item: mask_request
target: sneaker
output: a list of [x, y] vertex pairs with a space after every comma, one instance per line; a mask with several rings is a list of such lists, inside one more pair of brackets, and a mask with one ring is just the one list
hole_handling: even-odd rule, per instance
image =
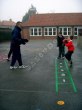
[[14, 70], [15, 69], [18, 67], [14, 66]]
[[7, 59], [8, 63], [10, 60], [11, 59]]
[[10, 69], [13, 69], [15, 67], [11, 66], [10, 65]]
[[25, 67], [26, 66], [22, 65], [18, 67], [20, 68], [18, 69], [25, 68]]
[[16, 69], [18, 67], [14, 66], [10, 66], [10, 69]]
[[10, 61], [10, 59], [8, 58], [2, 58], [5, 59], [8, 61]]
[[62, 57], [63, 60], [65, 57]]

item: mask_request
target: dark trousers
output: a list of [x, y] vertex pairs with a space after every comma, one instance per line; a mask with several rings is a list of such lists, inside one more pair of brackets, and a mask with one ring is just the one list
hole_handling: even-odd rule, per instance
[[69, 61], [71, 61], [71, 57], [73, 53], [73, 51], [68, 51], [65, 55], [66, 59]]
[[59, 58], [64, 57], [65, 53], [65, 46], [59, 46], [59, 56], [57, 57], [61, 57]]
[[21, 56], [20, 47], [16, 47], [18, 48], [14, 48], [12, 53], [12, 57], [11, 66], [14, 66], [16, 62], [17, 60], [18, 62], [20, 67], [22, 64], [22, 60]]
[[10, 48], [8, 55], [8, 59], [9, 59], [12, 53], [12, 48]]
[[8, 55], [8, 59], [9, 59], [13, 51], [13, 45], [11, 41], [10, 48]]

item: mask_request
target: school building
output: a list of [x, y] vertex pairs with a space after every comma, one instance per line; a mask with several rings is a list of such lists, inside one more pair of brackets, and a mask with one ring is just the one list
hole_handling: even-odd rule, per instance
[[47, 39], [47, 38], [51, 39], [55, 38], [58, 34], [58, 32], [62, 31], [61, 32], [63, 36], [69, 36], [71, 35], [75, 37], [75, 38], [78, 37], [78, 30], [81, 29], [82, 29], [82, 13], [48, 13], [46, 14], [38, 14], [32, 15], [28, 21], [23, 23], [22, 22], [23, 29], [23, 33], [25, 38], [29, 38], [28, 37], [31, 39]]

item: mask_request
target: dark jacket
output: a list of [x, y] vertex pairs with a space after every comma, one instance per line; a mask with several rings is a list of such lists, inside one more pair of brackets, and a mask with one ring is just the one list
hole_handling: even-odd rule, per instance
[[11, 46], [12, 52], [17, 55], [18, 55], [19, 52], [20, 54], [20, 46], [21, 44], [25, 44], [26, 41], [24, 41], [28, 39], [22, 39], [21, 36], [21, 28], [20, 28], [17, 26], [16, 25], [12, 32]]
[[25, 41], [24, 43], [21, 37], [21, 28], [20, 28], [16, 26], [15, 26], [14, 30], [12, 32], [12, 41], [10, 41], [14, 44], [12, 45], [19, 46], [22, 44], [25, 44]]
[[59, 37], [58, 35], [57, 37], [57, 45], [58, 47], [63, 46], [64, 46], [63, 39], [64, 41], [64, 36]]

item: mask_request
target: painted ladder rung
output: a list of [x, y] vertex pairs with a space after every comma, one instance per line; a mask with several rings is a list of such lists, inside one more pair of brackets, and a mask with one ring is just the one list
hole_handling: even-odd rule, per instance
[[67, 85], [71, 85], [71, 83], [58, 83], [58, 85], [64, 84]]

